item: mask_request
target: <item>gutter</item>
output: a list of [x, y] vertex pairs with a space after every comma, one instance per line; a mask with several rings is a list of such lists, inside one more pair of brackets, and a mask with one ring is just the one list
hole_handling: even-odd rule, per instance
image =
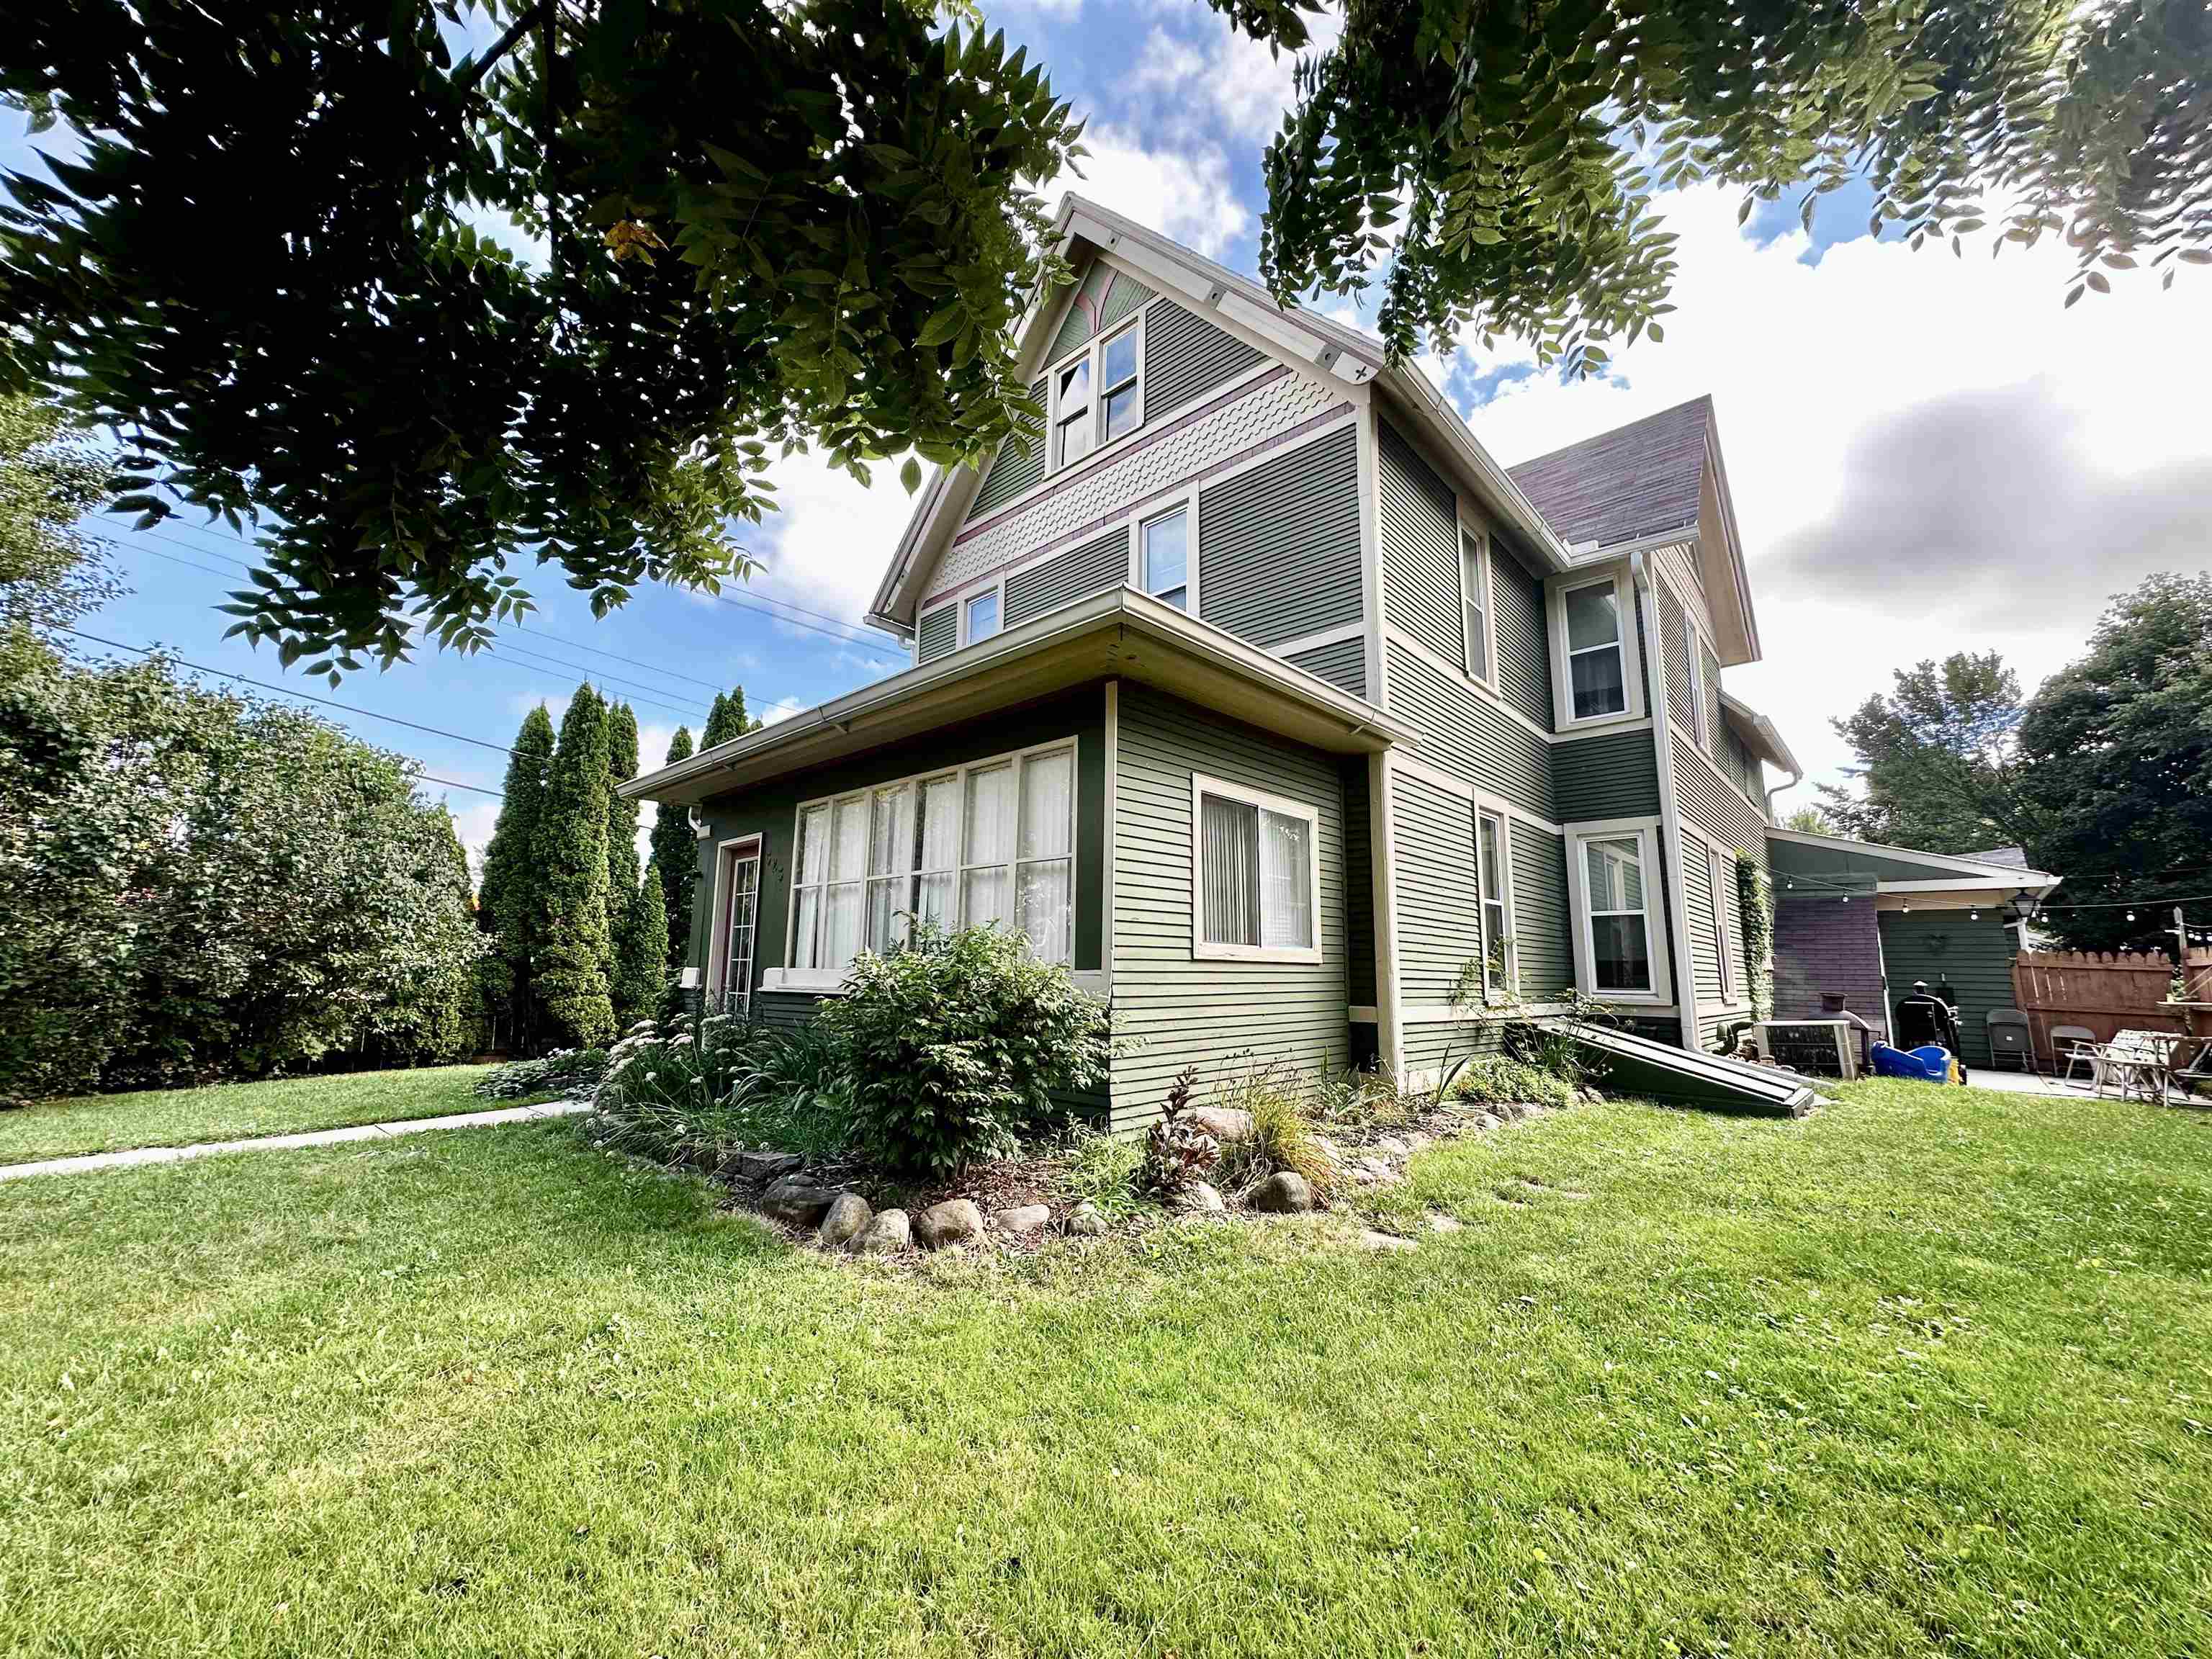
[[1379, 379], [1402, 401], [1413, 405], [1432, 425], [1446, 430], [1453, 448], [1491, 497], [1491, 505], [1548, 560], [1554, 574], [1572, 569], [1577, 562], [1571, 551], [1504, 471], [1475, 439], [1461, 416], [1423, 374], [1403, 365], [1387, 367]]

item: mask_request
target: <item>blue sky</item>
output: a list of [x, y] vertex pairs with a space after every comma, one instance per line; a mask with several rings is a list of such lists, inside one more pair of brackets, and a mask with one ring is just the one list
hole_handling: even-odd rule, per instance
[[[1776, 716], [1798, 754], [1825, 776], [1846, 758], [1825, 723], [1887, 684], [1890, 668], [1956, 648], [2002, 648], [2031, 684], [2077, 651], [2104, 597], [2156, 568], [2201, 568], [2212, 505], [2212, 439], [2191, 391], [2212, 375], [2212, 324], [2193, 270], [2166, 296], [2143, 283], [2063, 312], [2064, 251], [1920, 252], [1867, 237], [1864, 191], [1832, 198], [1806, 236], [1792, 199], [1761, 208], [1740, 227], [1733, 193], [1699, 188], [1662, 202], [1682, 263], [1667, 343], [1620, 351], [1605, 381], [1563, 386], [1510, 343], [1423, 358], [1487, 447], [1506, 465], [1706, 392], [1713, 393], [1760, 614], [1765, 661], [1729, 672], [1729, 687]], [[185, 520], [145, 534], [104, 522], [131, 592], [86, 626], [129, 645], [165, 644], [185, 659], [503, 745], [536, 701], [555, 708], [586, 672], [636, 706], [650, 764], [679, 721], [698, 728], [711, 686], [742, 683], [756, 713], [795, 710], [896, 671], [906, 659], [892, 641], [856, 625], [908, 510], [890, 466], [867, 491], [801, 458], [778, 474], [787, 511], [744, 537], [769, 568], [732, 603], [653, 588], [599, 623], [552, 571], [523, 572], [543, 610], [489, 657], [421, 652], [414, 663], [353, 677], [336, 693], [280, 671], [273, 653], [220, 638], [229, 620], [214, 610], [252, 552], [223, 528]], [[993, 8], [988, 18], [1050, 65], [1055, 87], [1089, 119], [1087, 178], [1061, 180], [1241, 270], [1254, 270], [1264, 199], [1260, 156], [1291, 93], [1291, 71], [1194, 0], [1055, 0]], [[503, 756], [351, 713], [324, 709], [370, 739], [418, 757], [431, 776], [496, 788]], [[490, 830], [494, 803], [455, 789], [449, 799], [472, 847]], [[19, 118], [0, 115], [0, 168], [34, 166]]]

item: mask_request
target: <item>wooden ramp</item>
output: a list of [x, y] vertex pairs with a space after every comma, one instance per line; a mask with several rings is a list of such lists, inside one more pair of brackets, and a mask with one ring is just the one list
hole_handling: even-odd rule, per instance
[[1642, 1097], [1710, 1109], [1777, 1116], [1802, 1116], [1810, 1110], [1816, 1095], [1809, 1081], [1796, 1073], [1675, 1047], [1607, 1027], [1586, 1023], [1553, 1021], [1546, 1024], [1572, 1034], [1589, 1056], [1604, 1064], [1601, 1085], [1608, 1093]]

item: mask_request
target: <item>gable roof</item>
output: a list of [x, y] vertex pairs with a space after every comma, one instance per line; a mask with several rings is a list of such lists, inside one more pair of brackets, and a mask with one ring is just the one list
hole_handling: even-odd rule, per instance
[[1714, 413], [1711, 396], [1703, 397], [1570, 445], [1509, 469], [1511, 478], [1571, 548], [1615, 546], [1697, 526], [1707, 435]]
[[[1380, 337], [1298, 307], [1281, 307], [1263, 286], [1088, 199], [1071, 193], [1064, 198], [1054, 222], [1064, 252], [1079, 265], [1086, 251], [1108, 252], [1141, 274], [1147, 285], [1227, 331], [1251, 339], [1281, 362], [1350, 390], [1373, 386], [1449, 460], [1457, 480], [1516, 533], [1529, 556], [1547, 570], [1565, 570], [1572, 563], [1565, 544], [1469, 429], [1443, 394], [1411, 364], [1391, 365]], [[939, 468], [922, 490], [871, 605], [867, 621], [911, 635], [920, 585], [973, 501], [985, 474], [981, 468]], [[1018, 373], [1027, 380], [1046, 366], [1051, 323], [1063, 308], [1055, 290], [1036, 294], [1021, 328]]]

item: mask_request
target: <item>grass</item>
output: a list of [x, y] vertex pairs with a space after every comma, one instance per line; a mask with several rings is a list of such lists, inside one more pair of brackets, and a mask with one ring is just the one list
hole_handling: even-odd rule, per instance
[[55, 1099], [0, 1115], [0, 1164], [146, 1146], [165, 1146], [437, 1116], [526, 1103], [484, 1100], [472, 1094], [473, 1083], [491, 1068], [479, 1065], [281, 1079], [262, 1082]]
[[478, 1130], [0, 1187], [0, 1650], [19, 1653], [811, 1654], [2161, 1654], [2202, 1650], [2212, 1613], [2212, 1121], [2176, 1110], [1886, 1084], [1802, 1123], [1726, 1120], [1615, 1102], [1425, 1153], [1395, 1219], [1444, 1209], [1465, 1224], [1401, 1255], [1345, 1249], [1339, 1220], [1171, 1229], [1136, 1243], [895, 1272], [788, 1250], [703, 1192], [591, 1155], [559, 1125]]

